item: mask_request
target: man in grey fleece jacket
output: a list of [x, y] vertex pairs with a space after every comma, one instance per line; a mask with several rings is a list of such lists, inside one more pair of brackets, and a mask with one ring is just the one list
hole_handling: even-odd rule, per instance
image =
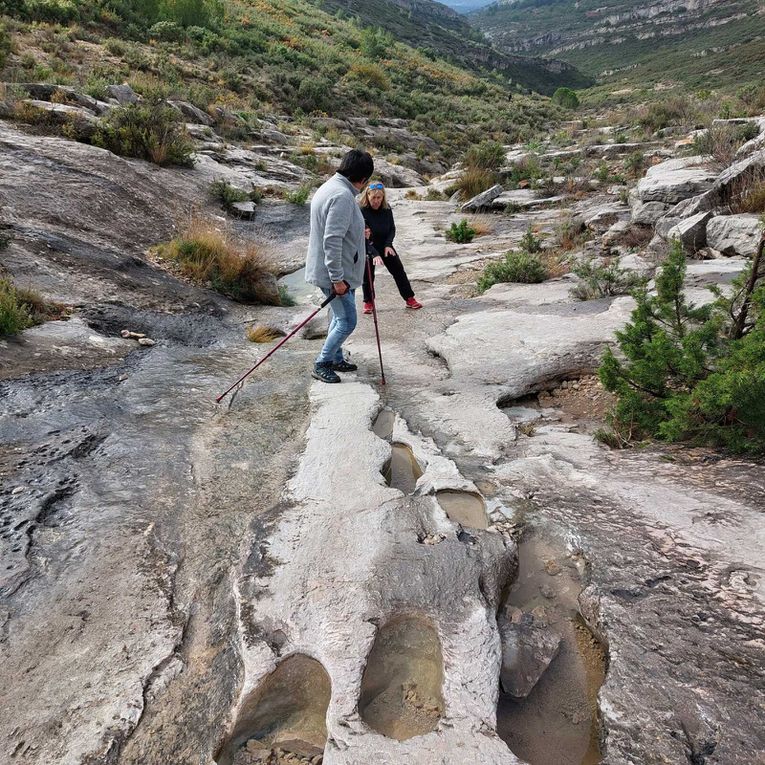
[[357, 367], [344, 359], [342, 345], [355, 329], [357, 318], [354, 292], [362, 284], [366, 259], [365, 250], [364, 220], [356, 200], [357, 193], [363, 188], [374, 170], [373, 159], [367, 152], [352, 150], [345, 155], [337, 172], [316, 191], [311, 203], [310, 231], [306, 267], [306, 281], [320, 288], [327, 298], [334, 292], [337, 296], [329, 305], [330, 323], [327, 337], [321, 352], [316, 359], [312, 377], [328, 383], [342, 382], [337, 372], [355, 371]]

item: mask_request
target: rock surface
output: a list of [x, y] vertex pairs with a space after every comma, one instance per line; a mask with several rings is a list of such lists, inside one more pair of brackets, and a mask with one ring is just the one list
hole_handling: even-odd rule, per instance
[[740, 215], [717, 216], [710, 219], [707, 225], [707, 241], [710, 247], [727, 256], [754, 256], [763, 231], [763, 225], [758, 215], [741, 214]]
[[533, 614], [523, 612], [519, 609], [505, 608], [498, 617], [498, 622], [502, 644], [502, 667], [500, 673], [500, 680], [503, 691], [515, 698], [524, 698], [528, 696], [542, 675], [556, 657], [560, 648], [561, 637], [549, 628], [545, 622], [535, 618]]
[[671, 159], [651, 167], [637, 185], [633, 193], [635, 199], [643, 203], [654, 202], [672, 205], [710, 189], [718, 175], [709, 167], [708, 158], [696, 156], [684, 158]]
[[[453, 203], [405, 199], [403, 191], [391, 190], [400, 251], [424, 310], [408, 312], [384, 272], [376, 283], [387, 385], [380, 389], [374, 328], [364, 316], [347, 347], [361, 368], [338, 386], [313, 385], [308, 374], [318, 342], [296, 336], [218, 407], [213, 398], [261, 358], [265, 347], [246, 342], [243, 330], [256, 323], [285, 329], [307, 313], [307, 303], [294, 309], [237, 305], [155, 267], [144, 255], [147, 247], [170, 236], [189, 207], [208, 205], [208, 184], [220, 177], [295, 187], [307, 177], [274, 146], [204, 149], [196, 169], [162, 170], [68, 141], [27, 134], [0, 122], [0, 213], [11, 241], [0, 257], [14, 278], [72, 306], [72, 319], [44, 324], [0, 345], [0, 555], [0, 700], [13, 714], [0, 717], [0, 749], [20, 765], [213, 763], [239, 722], [246, 722], [252, 693], [288, 657], [303, 653], [324, 667], [331, 682], [324, 763], [520, 763], [496, 731], [502, 647], [496, 613], [516, 569], [516, 539], [527, 525], [557, 542], [560, 555], [538, 557], [547, 586], [529, 594], [529, 612], [560, 597], [550, 582], [566, 581], [584, 654], [596, 638], [608, 652], [608, 676], [599, 692], [599, 727], [592, 731], [578, 695], [565, 710], [584, 750], [565, 753], [578, 764], [592, 740], [604, 742], [591, 758], [612, 765], [688, 762], [703, 751], [708, 764], [747, 765], [765, 746], [761, 725], [764, 607], [762, 466], [702, 450], [658, 448], [612, 451], [596, 443], [581, 420], [555, 414], [563, 396], [551, 397], [544, 418], [516, 398], [570, 381], [589, 422], [588, 386], [574, 387], [630, 315], [630, 298], [574, 302], [570, 276], [535, 285], [498, 285], [477, 297], [472, 288], [481, 265], [515, 246], [530, 226], [543, 238], [580, 213], [615, 200], [610, 194], [482, 218], [492, 232], [464, 246], [445, 243], [443, 229], [463, 216]], [[404, 616], [430, 624], [443, 665], [442, 706], [431, 704], [422, 659], [401, 640], [397, 654], [412, 681], [381, 712], [395, 718], [425, 715], [436, 727], [404, 741], [374, 731], [358, 711], [363, 674], [377, 635]], [[296, 269], [304, 254], [308, 210], [270, 200], [258, 205], [254, 221], [227, 221], [238, 235], [254, 238], [287, 273]], [[687, 282], [698, 293], [709, 283], [725, 285], [745, 266], [743, 258], [691, 262]], [[420, 469], [406, 493], [389, 487], [381, 473], [396, 444]], [[483, 509], [486, 530], [455, 523], [437, 497], [465, 493]], [[538, 681], [527, 701], [549, 683], [553, 697], [568, 642]], [[297, 749], [307, 738], [291, 717], [279, 744]], [[266, 749], [245, 731], [239, 758], [264, 758]], [[395, 415], [382, 438], [373, 434], [372, 423], [383, 404]], [[620, 262], [644, 270], [653, 266], [642, 248]], [[536, 675], [553, 651], [550, 640], [535, 660]]]

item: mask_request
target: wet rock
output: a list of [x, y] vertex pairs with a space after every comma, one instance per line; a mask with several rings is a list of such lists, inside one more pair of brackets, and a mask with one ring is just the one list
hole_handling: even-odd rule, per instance
[[559, 652], [562, 638], [541, 619], [511, 606], [506, 606], [498, 615], [498, 624], [502, 646], [502, 661], [500, 673], [500, 680], [503, 691], [518, 699], [527, 697]]
[[492, 201], [501, 195], [504, 190], [501, 185], [497, 184], [475, 196], [466, 202], [461, 207], [461, 211], [477, 211], [490, 205]]
[[125, 329], [120, 332], [120, 334], [123, 338], [130, 339], [134, 339], [138, 340], [147, 336], [142, 333], [137, 332]]
[[153, 347], [156, 343], [156, 341], [150, 338], [146, 337], [142, 337], [138, 339], [138, 344], [144, 347]]
[[738, 215], [717, 216], [710, 219], [706, 228], [707, 242], [711, 248], [727, 256], [739, 255], [749, 257], [755, 253], [763, 231], [763, 225], [758, 215], [751, 214], [742, 214]]

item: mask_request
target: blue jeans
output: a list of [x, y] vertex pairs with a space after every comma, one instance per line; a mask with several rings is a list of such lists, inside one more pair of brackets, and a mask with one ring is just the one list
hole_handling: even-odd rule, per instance
[[[330, 320], [328, 334], [321, 352], [315, 362], [320, 365], [330, 365], [336, 363], [340, 363], [344, 360], [342, 346], [345, 341], [353, 332], [357, 324], [357, 314], [355, 300], [355, 290], [350, 290], [343, 295], [335, 297], [329, 304]], [[332, 291], [322, 288], [325, 297], [329, 297]]]

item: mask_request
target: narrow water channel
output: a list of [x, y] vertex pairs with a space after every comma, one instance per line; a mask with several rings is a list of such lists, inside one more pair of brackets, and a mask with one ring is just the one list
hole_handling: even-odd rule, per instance
[[525, 699], [515, 699], [501, 690], [497, 715], [497, 732], [515, 754], [531, 765], [597, 765], [601, 760], [597, 697], [598, 691], [605, 679], [606, 659], [604, 651], [587, 628], [579, 615], [577, 599], [583, 585], [576, 566], [559, 546], [537, 534], [531, 534], [519, 543], [519, 572], [508, 596], [508, 604], [540, 618], [563, 639], [558, 654]]
[[315, 296], [319, 293], [317, 288], [305, 281], [305, 268], [303, 267], [278, 279], [278, 285], [285, 288], [293, 300], [298, 304], [310, 303]]

